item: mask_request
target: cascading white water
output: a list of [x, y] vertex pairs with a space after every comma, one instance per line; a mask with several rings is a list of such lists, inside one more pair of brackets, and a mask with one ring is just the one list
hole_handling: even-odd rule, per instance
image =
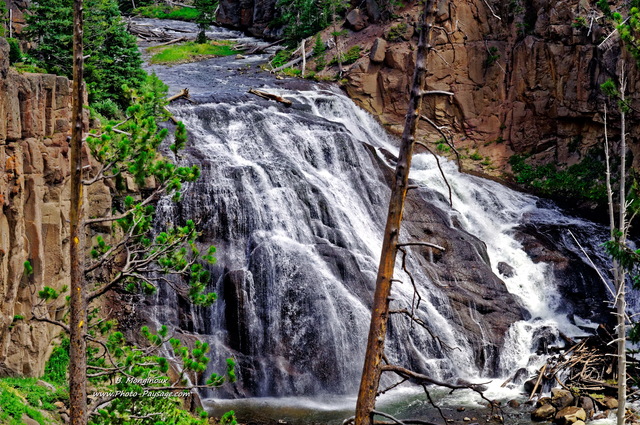
[[[244, 372], [241, 393], [259, 395], [353, 393], [358, 383], [369, 318], [368, 305], [373, 291], [389, 191], [380, 167], [387, 160], [382, 151], [396, 151], [395, 143], [375, 120], [339, 93], [328, 90], [297, 92], [271, 90], [296, 101], [294, 111], [250, 101], [239, 104], [216, 103], [173, 107], [173, 111], [190, 129], [192, 142], [184, 161], [200, 163], [204, 177], [185, 191], [185, 201], [179, 207], [167, 202], [160, 206], [160, 220], [179, 221], [176, 217], [194, 217], [200, 220], [206, 240], [218, 246], [219, 265], [213, 270], [217, 280], [215, 287], [224, 300], [208, 310], [196, 312], [197, 322], [190, 327], [207, 338], [214, 348], [214, 370], [224, 357], [235, 356]], [[439, 340], [437, 344], [427, 331], [394, 318], [389, 346], [389, 358], [440, 378], [460, 376], [470, 380], [484, 375], [508, 374], [528, 363], [536, 330], [547, 328], [573, 334], [580, 331], [556, 310], [561, 300], [547, 265], [531, 261], [511, 231], [527, 216], [538, 211], [535, 198], [509, 190], [495, 183], [458, 173], [452, 163], [445, 161], [444, 166], [454, 194], [454, 210], [441, 198], [447, 191], [431, 157], [417, 154], [410, 177], [433, 192], [432, 200], [449, 220], [485, 242], [494, 273], [498, 275], [497, 263], [506, 262], [516, 270], [515, 276], [503, 280], [532, 318], [515, 323], [508, 332], [505, 344], [501, 349], [498, 372], [486, 360], [496, 354], [476, 352], [491, 332], [475, 309], [475, 300], [468, 301], [469, 316], [477, 330], [465, 333], [461, 311], [452, 308], [447, 294], [410, 254], [408, 261], [424, 299], [416, 314], [427, 322]], [[409, 307], [414, 295], [407, 276], [399, 271], [395, 275], [404, 281], [393, 288], [394, 307]], [[168, 308], [157, 313], [159, 321], [173, 320], [179, 302], [163, 292]], [[544, 213], [561, 215], [551, 208]], [[456, 348], [443, 350], [442, 345]]]
[[[179, 222], [185, 218], [195, 218], [203, 232], [203, 243], [217, 245], [218, 262], [212, 271], [220, 301], [208, 309], [193, 308], [166, 288], [161, 288], [152, 311], [154, 319], [197, 334], [212, 344], [212, 371], [219, 371], [225, 357], [236, 357], [242, 382], [235, 388], [227, 387], [211, 396], [353, 394], [359, 381], [369, 321], [369, 313], [389, 195], [386, 173], [395, 165], [388, 152], [396, 152], [396, 143], [374, 119], [333, 88], [314, 86], [310, 92], [267, 88], [295, 101], [291, 109], [244, 95], [249, 87], [280, 83], [249, 71], [261, 58], [257, 56], [246, 59], [223, 58], [173, 67], [150, 67], [176, 91], [187, 86], [200, 104], [172, 106], [175, 116], [185, 122], [190, 132], [190, 145], [181, 161], [200, 164], [203, 178], [185, 190], [183, 204], [164, 201], [159, 205], [158, 222]], [[390, 359], [439, 378], [474, 377], [509, 373], [527, 362], [538, 330], [549, 327], [567, 332], [577, 331], [557, 309], [564, 307], [548, 266], [532, 262], [515, 238], [513, 229], [533, 215], [536, 222], [565, 220], [557, 210], [536, 208], [536, 199], [483, 180], [457, 173], [451, 162], [444, 164], [455, 193], [453, 211], [443, 199], [444, 187], [430, 156], [416, 155], [411, 178], [424, 187], [415, 201], [431, 200], [428, 223], [422, 226], [420, 206], [413, 206], [412, 221], [402, 233], [405, 241], [433, 226], [452, 239], [451, 254], [409, 250], [407, 262], [423, 298], [415, 314], [429, 324], [435, 339], [425, 330], [400, 317], [392, 318], [387, 346]], [[410, 308], [415, 296], [408, 275], [398, 269], [391, 308]], [[499, 275], [498, 262], [505, 262], [517, 270], [514, 278], [503, 278], [513, 298], [502, 288], [502, 282], [488, 271], [484, 247], [478, 239], [484, 240], [494, 274]], [[447, 256], [458, 253], [463, 268], [478, 269], [478, 273], [459, 273]], [[518, 300], [532, 319], [519, 322]], [[171, 23], [182, 31], [191, 24]], [[238, 38], [239, 34], [217, 34], [223, 38]], [[427, 263], [440, 270], [434, 273], [424, 268]], [[502, 338], [494, 333], [508, 333], [503, 347]], [[244, 74], [234, 78], [234, 68]]]

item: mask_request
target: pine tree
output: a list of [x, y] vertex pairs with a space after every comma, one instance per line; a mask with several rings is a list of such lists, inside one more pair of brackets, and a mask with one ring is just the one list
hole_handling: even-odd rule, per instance
[[195, 42], [202, 44], [207, 43], [206, 31], [215, 21], [215, 14], [218, 4], [218, 0], [195, 0], [193, 5], [199, 12], [196, 22], [200, 31]]
[[[85, 63], [85, 78], [88, 88], [90, 103], [102, 102], [109, 98], [122, 108], [126, 108], [129, 100], [124, 87], [136, 88], [140, 87], [146, 75], [141, 68], [142, 61], [136, 43], [135, 37], [128, 33], [120, 15], [117, 0], [86, 0], [85, 6], [86, 22], [84, 36], [84, 49], [87, 56]], [[26, 35], [37, 43], [37, 47], [28, 53], [38, 61], [38, 65], [51, 73], [71, 77], [72, 67], [71, 53], [72, 49], [72, 0], [38, 0], [33, 3], [27, 16]]]

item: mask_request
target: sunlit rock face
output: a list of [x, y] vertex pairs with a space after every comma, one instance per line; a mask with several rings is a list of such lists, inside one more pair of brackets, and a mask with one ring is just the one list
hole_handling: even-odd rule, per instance
[[[553, 1], [549, 0], [508, 2], [476, 0], [440, 1], [437, 6], [437, 25], [443, 29], [434, 31], [433, 44], [438, 52], [429, 56], [428, 70], [428, 89], [453, 91], [454, 96], [430, 96], [426, 101], [426, 111], [437, 123], [452, 128], [457, 147], [472, 149], [491, 161], [467, 161], [467, 169], [497, 176], [509, 170], [508, 159], [512, 154], [528, 154], [533, 164], [557, 163], [561, 166], [578, 163], [591, 151], [603, 144], [603, 105], [606, 99], [599, 86], [619, 73], [621, 62], [620, 44], [615, 36], [605, 45], [599, 45], [613, 30], [603, 18], [591, 21], [589, 13], [599, 14], [596, 7], [574, 0]], [[350, 31], [342, 40], [344, 52], [356, 44], [364, 54], [354, 63], [347, 66], [345, 88], [351, 98], [374, 115], [391, 131], [400, 135], [408, 102], [415, 60], [419, 21], [422, 5], [411, 2], [396, 11], [397, 18], [387, 23], [371, 23], [356, 31], [348, 25]], [[252, 21], [277, 12], [266, 13], [271, 2], [222, 0], [221, 5], [226, 21], [237, 28], [259, 30]], [[638, 90], [637, 68], [631, 59], [626, 67], [629, 83], [628, 92], [632, 97]], [[617, 107], [609, 107], [610, 133], [619, 134]], [[441, 136], [425, 123], [418, 131], [429, 140], [438, 140]], [[637, 119], [630, 115], [630, 137], [635, 140]], [[638, 143], [630, 143], [635, 165], [638, 166]], [[318, 75], [330, 76], [337, 69], [329, 67]], [[335, 54], [335, 48], [327, 51], [329, 61]], [[331, 38], [328, 29], [323, 35], [324, 39]], [[387, 42], [381, 47], [380, 38]]]
[[[69, 123], [71, 106], [70, 83], [67, 78], [43, 74], [20, 74], [9, 68], [8, 59], [9, 46], [4, 39], [0, 39], [0, 300], [0, 375], [42, 376], [44, 364], [50, 354], [54, 337], [59, 334], [59, 328], [50, 324], [30, 320], [37, 301], [37, 292], [46, 286], [59, 290], [68, 283], [69, 275], [68, 251], [69, 174], [69, 145], [67, 139], [70, 133]], [[97, 184], [87, 189], [86, 212], [94, 216], [103, 214], [111, 207], [111, 198], [107, 186]], [[64, 310], [64, 296], [49, 310], [55, 312], [58, 306], [60, 317], [50, 317], [60, 320]], [[28, 260], [34, 273], [26, 276], [24, 264]], [[38, 315], [47, 317], [45, 309], [38, 309]]]

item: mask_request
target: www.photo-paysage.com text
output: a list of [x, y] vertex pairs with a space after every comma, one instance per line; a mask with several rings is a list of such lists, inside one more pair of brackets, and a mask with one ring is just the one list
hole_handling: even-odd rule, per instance
[[186, 391], [173, 392], [171, 391], [161, 391], [145, 390], [140, 392], [132, 391], [125, 391], [103, 392], [99, 392], [95, 393], [95, 396], [100, 397], [121, 397], [125, 398], [142, 397], [150, 397], [154, 398], [167, 397], [186, 397], [190, 395], [190, 392]]

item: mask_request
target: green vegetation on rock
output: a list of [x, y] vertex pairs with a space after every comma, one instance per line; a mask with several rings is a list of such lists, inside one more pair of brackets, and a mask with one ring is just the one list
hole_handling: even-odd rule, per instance
[[342, 0], [278, 0], [277, 6], [280, 11], [280, 17], [271, 24], [274, 26], [283, 26], [285, 36], [293, 46], [303, 39], [311, 36], [326, 28], [331, 24], [334, 15], [340, 15], [346, 11], [348, 3]]
[[154, 64], [172, 64], [190, 62], [203, 57], [216, 57], [233, 55], [240, 52], [233, 49], [229, 42], [223, 41], [213, 41], [209, 43], [200, 44], [193, 42], [189, 42], [178, 45], [155, 47], [148, 49], [152, 52], [156, 52], [149, 61]]
[[604, 179], [605, 173], [605, 164], [592, 153], [584, 157], [582, 161], [563, 170], [558, 170], [555, 164], [548, 164], [536, 166], [527, 163], [525, 155], [514, 155], [509, 160], [516, 182], [545, 196], [580, 201], [588, 200], [604, 204], [606, 200], [606, 191]]
[[[360, 46], [356, 45], [351, 47], [347, 52], [342, 54], [342, 64], [345, 65], [353, 63], [360, 58], [361, 52], [362, 50]], [[337, 54], [330, 62], [331, 65], [337, 64], [339, 62]]]

